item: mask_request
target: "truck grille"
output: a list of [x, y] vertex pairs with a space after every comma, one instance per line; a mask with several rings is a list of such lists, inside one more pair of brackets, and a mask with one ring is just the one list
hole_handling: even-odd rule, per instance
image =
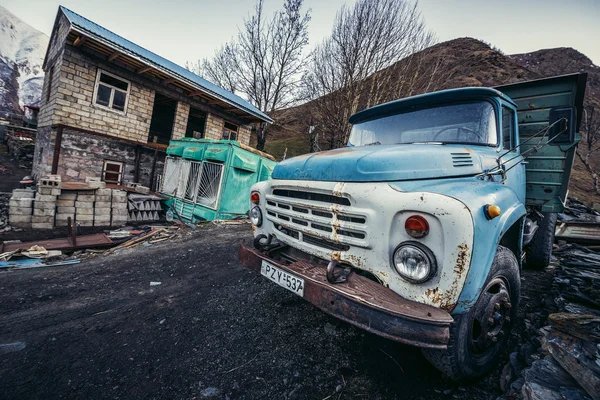
[[[353, 212], [348, 198], [340, 197], [327, 194], [296, 190], [274, 189], [273, 195], [267, 196], [266, 209], [267, 217], [283, 233], [292, 239], [328, 250], [348, 251], [351, 246], [367, 247], [366, 216]], [[332, 205], [338, 205], [335, 210], [331, 209]]]

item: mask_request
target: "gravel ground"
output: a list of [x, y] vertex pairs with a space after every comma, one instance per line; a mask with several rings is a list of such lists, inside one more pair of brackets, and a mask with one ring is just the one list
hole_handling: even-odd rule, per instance
[[[242, 267], [237, 260], [237, 248], [243, 238], [251, 239], [248, 226], [224, 226], [206, 225], [179, 241], [135, 248], [115, 255], [87, 260], [77, 265], [39, 269], [0, 272], [0, 361], [0, 397], [8, 399], [202, 399], [435, 399], [448, 398], [471, 399], [495, 399], [500, 393], [498, 384], [503, 362], [493, 373], [479, 382], [459, 387], [448, 381], [424, 359], [418, 349], [398, 344], [361, 331], [324, 314], [295, 295]], [[526, 272], [524, 286], [526, 297], [522, 304], [535, 304], [544, 290], [539, 284], [547, 281], [544, 273]], [[508, 347], [515, 348], [525, 327], [520, 321]]]

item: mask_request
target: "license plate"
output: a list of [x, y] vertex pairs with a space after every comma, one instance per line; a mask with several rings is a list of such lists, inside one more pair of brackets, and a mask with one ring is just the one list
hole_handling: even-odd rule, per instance
[[262, 261], [261, 268], [261, 274], [266, 277], [270, 280], [287, 289], [303, 297], [304, 291], [304, 279], [300, 278], [272, 265], [265, 261]]

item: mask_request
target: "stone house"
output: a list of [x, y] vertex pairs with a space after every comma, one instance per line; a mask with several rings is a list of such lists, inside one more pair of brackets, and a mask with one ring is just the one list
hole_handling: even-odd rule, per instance
[[186, 137], [235, 140], [244, 145], [249, 145], [252, 123], [272, 123], [271, 119], [242, 98], [141, 47], [61, 6], [58, 11], [43, 66], [45, 77], [39, 113], [33, 175], [37, 177], [46, 173], [60, 174], [66, 181], [85, 181], [85, 177], [100, 177], [108, 183], [122, 184], [136, 182], [154, 188], [161, 174], [166, 148], [170, 140]]

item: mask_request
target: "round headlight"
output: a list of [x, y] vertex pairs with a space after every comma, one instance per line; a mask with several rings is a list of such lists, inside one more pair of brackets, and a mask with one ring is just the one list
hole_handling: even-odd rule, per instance
[[255, 206], [250, 210], [249, 217], [252, 224], [258, 227], [262, 226], [262, 213], [259, 207]]
[[396, 248], [393, 257], [394, 266], [400, 275], [405, 279], [414, 283], [421, 283], [430, 279], [435, 273], [437, 268], [434, 255], [429, 249], [419, 243], [413, 242], [405, 242]]

